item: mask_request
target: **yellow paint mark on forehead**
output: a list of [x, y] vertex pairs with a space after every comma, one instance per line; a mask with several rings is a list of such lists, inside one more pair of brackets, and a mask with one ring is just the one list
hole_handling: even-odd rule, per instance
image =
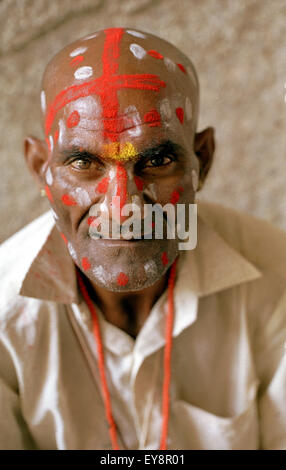
[[134, 159], [138, 156], [138, 153], [136, 149], [132, 143], [128, 142], [122, 143], [118, 142], [114, 142], [109, 144], [105, 144], [103, 147], [103, 153], [104, 157], [113, 159], [118, 160], [122, 160], [126, 161]]

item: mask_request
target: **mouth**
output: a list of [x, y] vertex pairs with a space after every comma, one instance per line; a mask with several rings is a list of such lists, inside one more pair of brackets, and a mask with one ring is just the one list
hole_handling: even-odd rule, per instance
[[142, 243], [155, 240], [154, 234], [155, 233], [151, 232], [147, 234], [142, 234], [144, 235], [139, 238], [139, 237], [136, 238], [132, 237], [129, 239], [125, 238], [121, 236], [116, 238], [111, 238], [105, 237], [98, 233], [90, 234], [89, 233], [89, 238], [93, 240], [97, 240], [106, 245], [110, 245], [114, 246], [118, 244], [120, 246], [124, 245], [128, 246], [136, 244], [142, 244]]
[[153, 240], [139, 239], [133, 239], [129, 240], [123, 239], [116, 239], [100, 238], [102, 239], [98, 239], [98, 243], [99, 243], [104, 246], [116, 247], [116, 246], [134, 248], [139, 246], [144, 245], [146, 246], [146, 242], [151, 241]]

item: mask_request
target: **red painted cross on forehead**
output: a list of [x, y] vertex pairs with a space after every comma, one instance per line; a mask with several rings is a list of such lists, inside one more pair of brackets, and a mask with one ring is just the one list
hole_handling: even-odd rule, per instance
[[101, 77], [91, 81], [69, 87], [60, 92], [49, 106], [46, 117], [45, 128], [46, 136], [50, 133], [53, 122], [58, 111], [63, 108], [67, 104], [80, 98], [95, 94], [99, 96], [102, 105], [103, 125], [103, 136], [113, 142], [117, 142], [117, 134], [122, 130], [122, 120], [118, 117], [119, 105], [117, 94], [118, 90], [125, 88], [147, 90], [158, 92], [162, 88], [166, 86], [165, 82], [159, 79], [158, 75], [148, 74], [140, 74], [130, 75], [126, 74], [118, 75], [116, 74], [118, 70], [119, 48], [120, 43], [124, 30], [119, 28], [104, 30], [106, 37], [102, 56], [103, 70]]

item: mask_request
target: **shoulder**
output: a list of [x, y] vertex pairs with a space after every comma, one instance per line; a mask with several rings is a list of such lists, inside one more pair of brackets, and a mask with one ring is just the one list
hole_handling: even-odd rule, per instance
[[[261, 272], [261, 277], [245, 284], [244, 289], [250, 328], [254, 333], [260, 330], [265, 330], [270, 328], [272, 332], [281, 329], [285, 332], [286, 324], [286, 233], [272, 224], [264, 220], [224, 206], [203, 201], [198, 201], [198, 212], [204, 221], [210, 225], [227, 243], [249, 261]], [[276, 328], [271, 327], [274, 323]]]
[[257, 267], [263, 273], [272, 272], [286, 281], [286, 232], [280, 229], [267, 221], [240, 211], [229, 208], [225, 206], [204, 201], [198, 201], [198, 212], [205, 222], [212, 226], [226, 242]]
[[29, 304], [38, 304], [39, 300], [22, 297], [18, 293], [24, 278], [28, 270], [34, 259], [42, 247], [50, 232], [54, 224], [52, 213], [49, 211], [33, 221], [0, 245], [0, 321], [2, 325], [12, 317], [18, 313]]

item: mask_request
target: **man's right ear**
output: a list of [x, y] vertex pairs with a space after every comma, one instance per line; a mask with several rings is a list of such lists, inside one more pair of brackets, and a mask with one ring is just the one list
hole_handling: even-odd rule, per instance
[[44, 174], [47, 168], [48, 159], [49, 155], [48, 149], [45, 141], [39, 139], [32, 136], [27, 136], [24, 140], [24, 155], [29, 169], [32, 175], [41, 189], [45, 184]]

